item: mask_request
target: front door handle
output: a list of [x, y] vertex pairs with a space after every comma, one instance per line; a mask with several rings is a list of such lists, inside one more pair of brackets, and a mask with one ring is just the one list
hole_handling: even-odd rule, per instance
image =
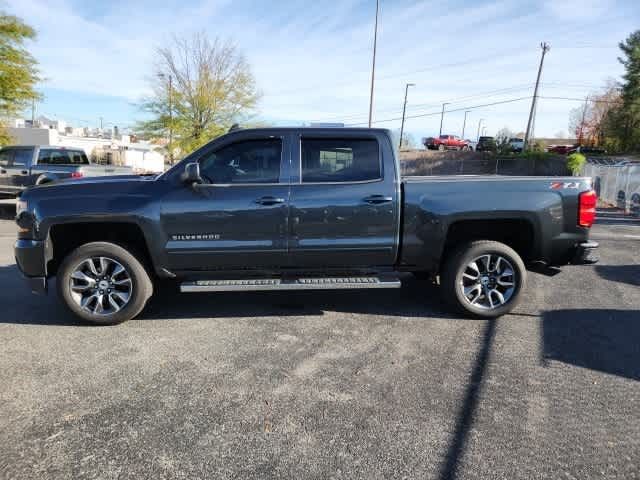
[[283, 203], [286, 201], [282, 198], [281, 198], [270, 196], [265, 196], [256, 200], [255, 203], [266, 206], [270, 206]]
[[367, 197], [366, 197], [362, 200], [367, 203], [376, 205], [379, 204], [388, 203], [393, 201], [393, 198], [391, 196], [377, 195], [372, 195]]

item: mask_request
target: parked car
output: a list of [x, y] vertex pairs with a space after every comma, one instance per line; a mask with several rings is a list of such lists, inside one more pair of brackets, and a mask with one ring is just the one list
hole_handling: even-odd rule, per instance
[[524, 140], [520, 138], [510, 138], [509, 141], [511, 152], [516, 153], [520, 153], [523, 151], [524, 145]]
[[547, 151], [551, 153], [557, 153], [555, 154], [565, 155], [570, 153], [575, 147], [576, 146], [570, 145], [553, 145], [549, 147], [548, 147]]
[[34, 292], [46, 292], [49, 279], [55, 276], [59, 297], [70, 310], [84, 320], [99, 324], [119, 323], [139, 315], [152, 293], [155, 278], [174, 279], [182, 292], [207, 292], [385, 288], [401, 287], [401, 271], [440, 277], [441, 292], [450, 304], [466, 314], [489, 319], [507, 313], [526, 295], [527, 264], [552, 265], [595, 263], [597, 243], [587, 240], [594, 219], [596, 198], [588, 177], [498, 177], [494, 176], [402, 177], [391, 132], [383, 129], [271, 128], [234, 131], [216, 139], [158, 177], [89, 178], [37, 186], [22, 193], [17, 208], [18, 239], [14, 249], [17, 263]]
[[476, 151], [481, 152], [486, 151], [490, 152], [494, 152], [497, 150], [497, 146], [494, 137], [488, 136], [482, 136], [478, 138], [478, 142], [476, 147]]
[[132, 169], [128, 167], [119, 167], [111, 165], [100, 165], [90, 163], [83, 149], [49, 146], [8, 146], [0, 149], [0, 195], [14, 196], [23, 190], [31, 186], [44, 184], [65, 179], [76, 179], [84, 177], [89, 177], [113, 175], [132, 174]]
[[455, 135], [441, 135], [438, 137], [428, 137], [423, 139], [423, 143], [427, 149], [439, 150], [442, 151], [449, 149], [460, 150], [469, 150], [468, 142]]

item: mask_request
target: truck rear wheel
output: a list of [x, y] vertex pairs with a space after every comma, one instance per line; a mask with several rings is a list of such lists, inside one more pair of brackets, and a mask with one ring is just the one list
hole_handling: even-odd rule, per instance
[[512, 310], [518, 303], [526, 283], [526, 269], [520, 256], [510, 247], [499, 242], [482, 240], [468, 243], [456, 249], [445, 263], [441, 277], [441, 287], [446, 301], [463, 313], [482, 318], [494, 318], [505, 314]]
[[153, 292], [153, 286], [149, 275], [145, 268], [130, 252], [116, 244], [104, 242], [93, 242], [78, 247], [65, 258], [59, 268], [57, 276], [57, 287], [59, 296], [70, 310], [81, 319], [94, 324], [109, 325], [120, 323], [132, 319], [140, 313]]

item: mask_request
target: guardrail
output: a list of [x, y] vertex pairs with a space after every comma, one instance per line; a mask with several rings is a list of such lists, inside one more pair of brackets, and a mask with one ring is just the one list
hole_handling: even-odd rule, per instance
[[592, 177], [594, 188], [597, 193], [600, 200], [622, 209], [628, 214], [636, 216], [640, 216], [640, 163], [630, 161], [622, 159], [612, 164], [604, 164], [600, 159], [589, 159], [583, 170], [583, 175]]

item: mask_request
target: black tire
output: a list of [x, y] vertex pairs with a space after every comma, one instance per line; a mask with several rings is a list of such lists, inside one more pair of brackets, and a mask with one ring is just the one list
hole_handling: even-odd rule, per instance
[[[57, 285], [58, 295], [70, 311], [83, 320], [90, 323], [100, 325], [111, 325], [121, 323], [135, 317], [142, 311], [153, 292], [153, 285], [149, 274], [141, 262], [131, 253], [121, 246], [106, 242], [93, 242], [82, 245], [71, 252], [63, 261], [58, 270], [57, 277]], [[121, 309], [110, 314], [95, 314], [80, 306], [72, 296], [71, 281], [71, 276], [81, 263], [85, 260], [97, 257], [106, 257], [114, 260], [122, 266], [131, 280], [130, 294], [127, 303], [123, 305]]]
[[[455, 249], [445, 263], [441, 275], [441, 288], [445, 301], [464, 314], [479, 318], [495, 318], [510, 312], [519, 302], [526, 283], [526, 268], [520, 256], [510, 247], [500, 242], [484, 240], [480, 240], [465, 244]], [[494, 308], [484, 308], [472, 304], [470, 299], [465, 297], [462, 284], [463, 280], [463, 274], [468, 271], [468, 265], [482, 255], [493, 255], [500, 256], [510, 264], [513, 269], [514, 274], [511, 278], [514, 285], [509, 298], [501, 305]], [[489, 300], [485, 294], [486, 290], [481, 286], [481, 298]], [[478, 274], [478, 285], [482, 275]]]
[[445, 146], [443, 144], [439, 144], [437, 149], [439, 150], [437, 151], [443, 151], [445, 150]]

